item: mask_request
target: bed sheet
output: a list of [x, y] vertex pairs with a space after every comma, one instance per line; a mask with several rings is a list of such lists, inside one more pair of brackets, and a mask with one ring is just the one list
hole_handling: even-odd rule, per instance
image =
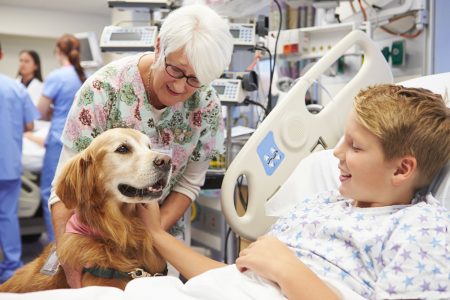
[[[38, 173], [40, 172], [42, 168], [45, 151], [44, 147], [32, 141], [25, 137], [23, 137], [22, 156], [22, 160], [23, 170]], [[46, 121], [39, 121], [35, 121], [35, 128], [33, 134], [38, 137], [45, 139], [48, 133], [50, 126], [50, 122]]]

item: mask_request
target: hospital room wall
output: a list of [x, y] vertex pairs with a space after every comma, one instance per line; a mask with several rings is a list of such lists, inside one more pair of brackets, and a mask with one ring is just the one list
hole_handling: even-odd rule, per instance
[[450, 20], [449, 16], [450, 8], [450, 1], [446, 0], [434, 0], [432, 11], [433, 18], [431, 20], [431, 24], [433, 27], [433, 33], [430, 44], [430, 50], [433, 54], [430, 64], [430, 74], [435, 74], [447, 72], [450, 72], [450, 41], [449, 36]]
[[39, 54], [41, 59], [42, 73], [44, 79], [51, 70], [60, 67], [55, 57], [54, 52], [56, 38], [47, 38], [41, 37], [23, 36], [0, 34], [0, 41], [2, 44], [2, 49], [4, 56], [0, 63], [0, 72], [12, 77], [16, 77], [18, 69], [19, 58], [19, 52], [24, 49], [36, 50]]
[[[17, 7], [0, 5], [0, 40], [5, 56], [0, 62], [0, 72], [13, 77], [17, 76], [18, 62], [18, 55], [21, 50], [26, 49], [32, 49], [37, 51], [40, 55], [44, 78], [52, 70], [59, 66], [54, 55], [54, 51], [57, 38], [66, 33], [89, 32], [95, 32], [99, 38], [103, 28], [111, 23], [110, 15], [104, 15], [72, 12], [72, 13], [60, 11], [35, 8]], [[108, 61], [107, 56], [103, 61]]]

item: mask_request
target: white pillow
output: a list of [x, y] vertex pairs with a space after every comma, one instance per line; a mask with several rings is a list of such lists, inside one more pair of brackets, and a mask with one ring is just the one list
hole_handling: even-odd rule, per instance
[[[280, 189], [265, 205], [266, 215], [278, 217], [282, 215], [295, 205], [299, 200], [304, 198], [326, 190], [337, 189], [340, 183], [339, 178], [338, 160], [333, 154], [333, 149], [313, 153], [302, 160]], [[450, 161], [434, 179], [428, 190], [438, 200], [450, 210]]]
[[448, 209], [450, 210], [450, 162], [448, 162], [440, 172], [434, 179], [430, 185], [428, 191], [437, 199]]
[[299, 199], [304, 199], [305, 197], [312, 196], [320, 192], [338, 188], [339, 184], [339, 179], [338, 160], [333, 154], [333, 149], [329, 149], [313, 153], [302, 160], [278, 191], [265, 205], [266, 214], [269, 216], [280, 216], [294, 206]]

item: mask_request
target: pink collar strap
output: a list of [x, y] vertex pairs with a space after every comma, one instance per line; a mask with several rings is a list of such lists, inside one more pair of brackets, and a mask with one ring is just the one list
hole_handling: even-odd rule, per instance
[[79, 219], [77, 214], [73, 214], [66, 224], [66, 232], [69, 233], [74, 233], [83, 235], [88, 236], [101, 236], [100, 232], [93, 230], [85, 224], [81, 223]]

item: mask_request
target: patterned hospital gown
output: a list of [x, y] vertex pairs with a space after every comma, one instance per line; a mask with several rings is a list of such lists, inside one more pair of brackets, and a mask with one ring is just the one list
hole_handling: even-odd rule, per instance
[[449, 243], [450, 213], [431, 196], [416, 196], [411, 205], [401, 205], [372, 208], [360, 208], [351, 206], [352, 200], [344, 198], [336, 191], [330, 191], [300, 202], [292, 211], [281, 218], [273, 225], [269, 234], [274, 235], [290, 247], [303, 262], [320, 277], [338, 280], [366, 299], [450, 299], [450, 252]]
[[76, 96], [68, 117], [62, 137], [64, 145], [77, 152], [84, 150], [96, 136], [108, 129], [119, 127], [134, 128], [144, 133], [150, 137], [152, 144], [172, 149], [172, 155], [173, 171], [169, 185], [164, 189], [163, 200], [177, 184], [189, 161], [205, 161], [223, 152], [224, 130], [220, 101], [213, 87], [206, 86], [199, 89], [186, 101], [156, 112], [149, 101], [138, 68], [139, 59], [146, 53], [141, 53], [112, 62], [105, 66], [88, 78], [81, 88]]

